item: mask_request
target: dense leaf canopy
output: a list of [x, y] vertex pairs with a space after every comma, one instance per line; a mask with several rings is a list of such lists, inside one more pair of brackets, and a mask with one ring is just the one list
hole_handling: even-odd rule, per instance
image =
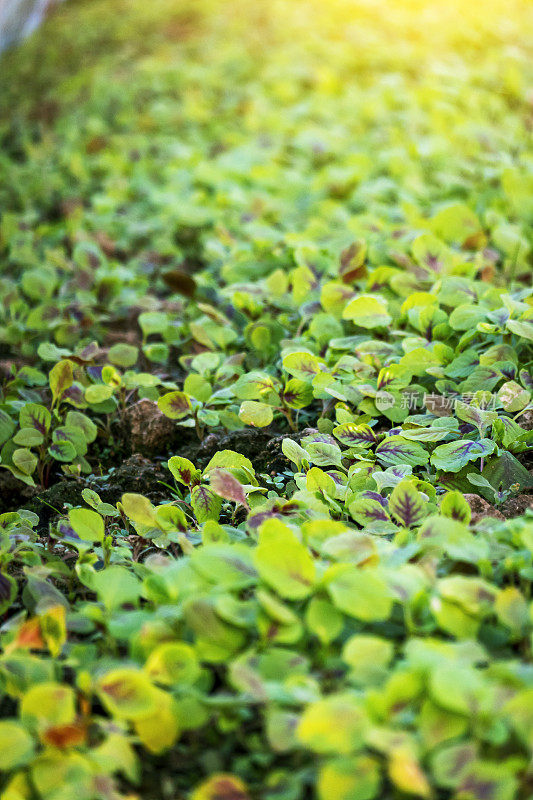
[[[76, 0], [60, 6], [35, 36], [0, 60], [0, 511], [0, 800], [132, 800], [401, 800], [407, 796], [445, 800], [531, 800], [533, 729], [533, 513], [527, 510], [532, 488], [533, 408], [533, 6], [525, 0], [408, 0]], [[131, 446], [153, 458], [150, 492], [126, 487], [117, 503], [109, 491]], [[164, 433], [148, 453], [147, 437], [157, 424]], [[53, 488], [63, 487], [66, 499], [50, 509]], [[130, 421], [147, 412], [135, 437]]]

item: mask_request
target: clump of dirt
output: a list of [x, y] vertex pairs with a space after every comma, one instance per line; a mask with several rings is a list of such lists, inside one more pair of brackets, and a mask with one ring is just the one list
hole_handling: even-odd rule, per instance
[[189, 459], [202, 470], [219, 450], [232, 450], [249, 458], [257, 474], [274, 475], [289, 470], [292, 464], [281, 451], [284, 438], [290, 438], [297, 442], [308, 433], [316, 433], [316, 429], [306, 429], [298, 433], [284, 434], [272, 428], [248, 428], [221, 434], [212, 432], [200, 443], [194, 431], [178, 426], [160, 412], [156, 404], [149, 400], [143, 399], [126, 410], [116, 430], [120, 448], [100, 460], [105, 466], [120, 458], [121, 454], [134, 453], [117, 467], [109, 467], [105, 475], [65, 479], [61, 478], [44, 491], [41, 487], [28, 487], [17, 480], [6, 470], [0, 470], [0, 512], [26, 507], [39, 515], [42, 529], [56, 515], [65, 511], [65, 506], [83, 505], [82, 490], [87, 487], [97, 492], [105, 502], [116, 503], [126, 491], [143, 494], [156, 503], [169, 498], [169, 490], [160, 482], [171, 483], [171, 476], [159, 461], [172, 455], [180, 455]]
[[291, 463], [282, 452], [282, 442], [287, 437], [299, 443], [303, 436], [318, 432], [314, 429], [306, 429], [297, 433], [283, 434], [270, 428], [247, 428], [241, 430], [233, 431], [223, 435], [211, 434], [207, 436], [196, 450], [192, 449], [188, 453], [180, 451], [178, 455], [185, 455], [199, 467], [204, 468], [217, 451], [229, 449], [239, 453], [250, 459], [256, 473], [264, 473], [272, 475], [289, 469]]
[[125, 410], [122, 421], [132, 453], [141, 453], [148, 458], [168, 451], [169, 443], [175, 440], [177, 427], [174, 421], [164, 415], [159, 409], [156, 403], [147, 399], [142, 399]]
[[533, 410], [527, 410], [517, 420], [521, 427], [525, 429], [526, 431], [533, 430]]
[[464, 497], [470, 507], [472, 513], [471, 524], [476, 524], [485, 518], [490, 517], [500, 520], [504, 520], [505, 518], [502, 513], [482, 497], [478, 495], [466, 493]]
[[45, 527], [55, 514], [64, 512], [65, 505], [83, 505], [81, 493], [84, 487], [97, 491], [105, 502], [116, 503], [125, 492], [141, 493], [157, 503], [168, 497], [168, 490], [159, 483], [172, 481], [169, 474], [159, 461], [174, 455], [180, 455], [189, 459], [202, 470], [218, 451], [228, 449], [240, 453], [250, 459], [256, 472], [273, 475], [290, 469], [290, 462], [282, 453], [282, 442], [287, 436], [298, 442], [310, 429], [294, 434], [280, 434], [279, 430], [248, 428], [221, 434], [211, 433], [200, 443], [194, 431], [178, 426], [162, 414], [154, 403], [148, 400], [141, 400], [126, 411], [117, 429], [120, 448], [100, 460], [105, 466], [133, 451], [118, 467], [108, 467], [105, 475], [63, 479], [58, 472], [58, 480], [45, 490], [40, 487], [26, 487], [6, 470], [0, 470], [0, 513], [25, 507], [37, 513]]
[[533, 494], [522, 494], [512, 498], [510, 498], [504, 502], [501, 508], [503, 515], [507, 518], [512, 518], [523, 515], [527, 509], [533, 510]]
[[[232, 431], [221, 435], [213, 433], [208, 435], [197, 448], [191, 448], [189, 457], [199, 468], [204, 468], [213, 456], [219, 451], [228, 449], [239, 453], [249, 458], [257, 472], [263, 471], [261, 465], [265, 449], [276, 434], [265, 428], [258, 429], [248, 428], [240, 430]], [[178, 451], [178, 455], [184, 455], [184, 452]]]
[[472, 524], [476, 524], [484, 518], [491, 517], [501, 520], [508, 519], [523, 515], [529, 509], [533, 510], [533, 494], [521, 494], [507, 500], [497, 509], [480, 496], [475, 494], [465, 494], [464, 496], [470, 506], [472, 513]]

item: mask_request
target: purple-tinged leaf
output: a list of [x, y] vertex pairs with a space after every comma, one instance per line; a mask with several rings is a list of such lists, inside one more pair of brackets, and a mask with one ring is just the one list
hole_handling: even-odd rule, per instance
[[406, 527], [412, 527], [420, 524], [426, 515], [426, 510], [427, 506], [423, 497], [410, 480], [402, 480], [393, 490], [389, 499], [389, 511], [391, 515]]
[[242, 484], [229, 472], [223, 469], [215, 469], [210, 474], [210, 485], [212, 490], [220, 497], [237, 503], [249, 510], [249, 506], [246, 497]]
[[487, 439], [481, 439], [480, 441], [462, 440], [444, 444], [437, 447], [434, 451], [431, 457], [431, 461], [432, 465], [439, 469], [449, 472], [457, 472], [469, 462], [491, 454], [494, 450], [496, 446], [494, 441]]
[[406, 464], [411, 466], [424, 465], [429, 461], [429, 453], [422, 447], [420, 443], [407, 440], [401, 436], [395, 435], [386, 438], [376, 449], [376, 456], [379, 461], [387, 466], [394, 466], [400, 464]]
[[67, 359], [68, 360], [62, 360], [53, 367], [49, 374], [49, 381], [54, 403], [60, 400], [65, 391], [73, 384], [73, 363]]
[[359, 425], [355, 423], [349, 422], [338, 426], [333, 429], [333, 435], [344, 445], [350, 447], [356, 446], [369, 447], [376, 443], [376, 437], [374, 432], [368, 425], [364, 424]]
[[191, 489], [191, 504], [195, 515], [198, 522], [202, 523], [210, 519], [217, 521], [219, 517], [222, 503], [221, 498], [210, 488], [204, 485], [198, 484]]
[[175, 456], [168, 461], [168, 467], [175, 480], [189, 487], [195, 484], [199, 483], [200, 472], [191, 461], [183, 457]]
[[445, 516], [463, 523], [467, 525], [470, 523], [471, 515], [471, 509], [461, 492], [456, 490], [447, 492], [442, 499], [440, 506], [440, 513]]
[[48, 449], [48, 453], [56, 460], [63, 462], [72, 462], [76, 457], [76, 450], [72, 442], [65, 440], [54, 442]]
[[381, 521], [390, 522], [390, 517], [386, 509], [383, 504], [383, 498], [377, 499], [374, 497], [363, 496], [361, 492], [349, 505], [349, 511], [353, 519], [363, 527], [377, 521]]
[[51, 421], [51, 415], [49, 410], [45, 407], [39, 404], [33, 403], [27, 403], [21, 409], [19, 417], [20, 428], [33, 428], [44, 436], [48, 432]]
[[373, 500], [381, 504], [383, 508], [387, 508], [388, 504], [388, 498], [383, 497], [380, 493], [370, 490], [365, 490], [360, 493], [359, 497], [366, 498]]
[[191, 404], [188, 395], [180, 391], [172, 391], [161, 396], [158, 401], [158, 406], [164, 415], [172, 419], [180, 419], [187, 415], [191, 409]]

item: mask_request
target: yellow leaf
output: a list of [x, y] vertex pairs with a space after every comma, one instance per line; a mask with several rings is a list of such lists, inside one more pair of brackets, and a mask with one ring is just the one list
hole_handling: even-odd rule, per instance
[[134, 724], [135, 730], [145, 748], [155, 754], [160, 754], [172, 746], [180, 733], [176, 708], [170, 696], [161, 691], [157, 698], [158, 708], [148, 716], [135, 720]]
[[200, 785], [193, 793], [191, 800], [250, 800], [246, 785], [236, 776], [229, 774], [218, 774], [209, 778]]
[[418, 761], [410, 752], [405, 749], [400, 748], [392, 751], [390, 758], [388, 769], [390, 779], [400, 791], [426, 798], [431, 797], [431, 790], [430, 785], [426, 776], [422, 770]]

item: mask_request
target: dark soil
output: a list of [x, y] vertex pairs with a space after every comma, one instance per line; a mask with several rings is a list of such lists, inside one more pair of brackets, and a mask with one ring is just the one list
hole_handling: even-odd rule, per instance
[[[0, 470], [0, 511], [15, 510], [23, 506], [39, 515], [41, 531], [46, 529], [49, 522], [72, 506], [83, 505], [82, 490], [86, 487], [97, 492], [103, 501], [114, 504], [128, 491], [143, 494], [156, 504], [170, 499], [170, 490], [164, 483], [172, 485], [172, 478], [163, 462], [168, 456], [155, 455], [152, 461], [143, 454], [135, 453], [124, 460], [120, 466], [110, 468], [104, 475], [60, 480], [44, 491], [23, 485], [7, 471]], [[181, 436], [181, 444], [172, 447], [169, 453], [187, 457], [202, 470], [217, 452], [226, 449], [233, 450], [249, 458], [256, 472], [272, 475], [290, 469], [290, 463], [283, 454], [281, 448], [284, 435], [269, 429], [246, 429], [223, 434], [210, 434], [201, 442], [187, 435], [187, 429], [180, 429], [186, 433]], [[289, 436], [298, 441], [307, 431]], [[168, 440], [165, 444], [165, 450], [169, 449]]]
[[103, 501], [113, 504], [120, 500], [124, 493], [131, 492], [143, 494], [155, 503], [170, 499], [170, 490], [160, 482], [169, 482], [170, 474], [159, 464], [154, 463], [139, 454], [135, 454], [123, 462], [121, 466], [110, 470], [105, 475], [98, 477], [92, 476], [86, 479], [63, 480], [34, 496], [24, 506], [39, 515], [41, 529], [47, 526], [50, 521], [59, 514], [65, 513], [67, 506], [85, 505], [81, 492], [85, 487], [97, 492]]
[[502, 505], [497, 508], [489, 503], [481, 496], [474, 494], [465, 494], [464, 496], [468, 503], [472, 512], [472, 516], [471, 520], [472, 524], [476, 524], [485, 518], [489, 517], [501, 520], [508, 519], [523, 515], [529, 509], [533, 510], [533, 494], [521, 494], [507, 500]]
[[503, 514], [486, 500], [482, 497], [476, 494], [465, 493], [464, 497], [470, 507], [472, 513], [471, 520], [471, 524], [476, 524], [487, 517], [502, 520], [504, 519]]
[[514, 498], [510, 498], [504, 502], [500, 509], [505, 518], [511, 518], [523, 515], [528, 508], [533, 510], [533, 494], [521, 494]]
[[[114, 504], [128, 491], [143, 494], [156, 504], [170, 499], [170, 489], [164, 486], [173, 482], [164, 462], [172, 455], [182, 455], [202, 470], [219, 450], [234, 450], [250, 459], [257, 474], [275, 475], [289, 470], [292, 466], [281, 450], [284, 437], [297, 441], [315, 430], [307, 429], [298, 433], [284, 434], [270, 427], [259, 429], [250, 428], [224, 433], [211, 433], [200, 442], [193, 430], [176, 425], [161, 414], [154, 403], [141, 401], [128, 410], [119, 423], [120, 450], [109, 461], [120, 460], [120, 451], [125, 454], [136, 450], [118, 466], [108, 468], [104, 475], [84, 478], [60, 479], [46, 490], [26, 486], [16, 479], [6, 470], [0, 470], [0, 513], [24, 507], [39, 514], [41, 530], [47, 529], [49, 522], [59, 514], [65, 513], [69, 506], [84, 505], [82, 490], [88, 488], [97, 491], [103, 501]], [[533, 506], [533, 494], [523, 494], [508, 500], [498, 509], [477, 494], [465, 494], [471, 508], [473, 524], [487, 517], [499, 519], [517, 517]]]
[[17, 509], [27, 505], [29, 500], [38, 492], [38, 488], [28, 486], [23, 483], [13, 476], [11, 472], [6, 469], [0, 469], [0, 513], [17, 510]]

